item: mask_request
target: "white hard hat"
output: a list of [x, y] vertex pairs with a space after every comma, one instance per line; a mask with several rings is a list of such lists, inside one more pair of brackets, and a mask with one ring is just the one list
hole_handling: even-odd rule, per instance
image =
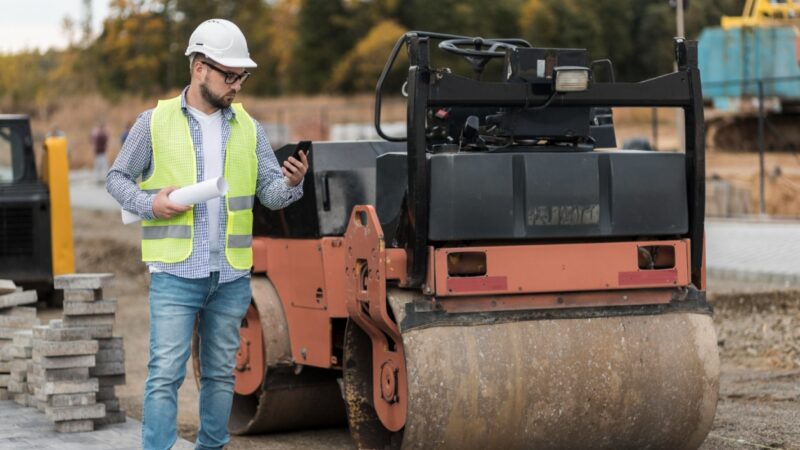
[[185, 55], [189, 56], [194, 53], [201, 53], [210, 59], [222, 65], [234, 68], [252, 68], [258, 65], [250, 58], [245, 36], [235, 24], [227, 20], [221, 19], [210, 19], [200, 24], [191, 35]]

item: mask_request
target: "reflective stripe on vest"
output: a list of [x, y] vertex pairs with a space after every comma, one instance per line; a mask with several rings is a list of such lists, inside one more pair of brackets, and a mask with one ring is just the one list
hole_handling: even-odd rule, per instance
[[228, 238], [228, 247], [233, 248], [247, 248], [251, 247], [252, 243], [252, 235], [230, 235]]
[[187, 239], [192, 237], [192, 227], [184, 225], [160, 226], [156, 225], [157, 226], [151, 226], [143, 227], [142, 232], [142, 239], [163, 239], [168, 238]]
[[[256, 129], [252, 119], [239, 104], [234, 104], [235, 119], [230, 121], [231, 130], [225, 150], [224, 175], [229, 187], [225, 201], [227, 218], [225, 255], [230, 265], [237, 270], [249, 270], [252, 265], [252, 209], [254, 200], [257, 172], [256, 141]], [[196, 154], [189, 129], [188, 120], [181, 107], [181, 96], [160, 102], [153, 112], [151, 120], [151, 131], [153, 152], [152, 163], [154, 168], [151, 176], [139, 185], [144, 192], [154, 193], [169, 185], [182, 187], [196, 183]], [[177, 263], [185, 260], [191, 255], [194, 232], [194, 222], [193, 209], [169, 219], [146, 220], [142, 222], [142, 259], [147, 262]]]
[[228, 199], [229, 207], [231, 211], [246, 210], [252, 210], [254, 203], [254, 196], [243, 196], [241, 197], [232, 197]]

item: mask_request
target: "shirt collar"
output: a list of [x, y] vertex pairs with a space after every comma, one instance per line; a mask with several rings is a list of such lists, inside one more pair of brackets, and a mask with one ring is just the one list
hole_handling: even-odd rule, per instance
[[[181, 97], [181, 108], [184, 114], [188, 115], [187, 103], [186, 98], [188, 92], [189, 86], [186, 86], [182, 92]], [[232, 107], [228, 107], [221, 110], [223, 116], [226, 121], [230, 121], [235, 119], [236, 115]]]

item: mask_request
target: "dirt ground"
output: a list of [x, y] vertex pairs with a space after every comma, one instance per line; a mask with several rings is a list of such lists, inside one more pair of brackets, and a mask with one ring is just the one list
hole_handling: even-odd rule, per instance
[[[714, 306], [722, 369], [720, 396], [714, 427], [701, 449], [800, 449], [800, 291], [779, 291], [766, 286], [711, 280], [710, 291]], [[122, 226], [117, 213], [73, 210], [77, 268], [78, 272], [112, 272], [116, 275], [115, 284], [109, 293], [118, 299], [120, 305], [115, 330], [124, 340], [126, 355], [127, 384], [118, 388], [118, 395], [129, 416], [141, 419], [142, 397], [148, 354], [148, 324], [147, 277], [144, 266], [139, 260], [139, 226]], [[329, 429], [276, 435], [248, 437], [233, 437], [228, 449], [274, 448], [279, 449], [309, 448], [322, 449], [347, 449], [355, 448], [346, 429]], [[193, 442], [197, 427], [197, 388], [190, 374], [179, 392], [179, 434]], [[53, 317], [60, 313], [56, 310], [48, 310], [42, 315]]]

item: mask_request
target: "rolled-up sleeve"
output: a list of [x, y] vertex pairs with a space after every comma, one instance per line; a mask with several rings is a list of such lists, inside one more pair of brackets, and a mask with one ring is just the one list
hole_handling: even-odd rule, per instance
[[150, 167], [152, 156], [152, 148], [150, 126], [152, 110], [148, 110], [140, 115], [132, 127], [119, 153], [107, 175], [106, 182], [106, 189], [125, 210], [135, 213], [144, 219], [150, 220], [155, 218], [152, 206], [155, 195], [142, 191], [137, 184], [137, 179], [146, 174]]
[[258, 121], [254, 120], [257, 133], [257, 146], [256, 150], [258, 162], [258, 171], [256, 189], [256, 193], [261, 203], [266, 207], [274, 210], [283, 208], [300, 199], [303, 195], [302, 181], [296, 186], [290, 187], [287, 183], [264, 129]]

